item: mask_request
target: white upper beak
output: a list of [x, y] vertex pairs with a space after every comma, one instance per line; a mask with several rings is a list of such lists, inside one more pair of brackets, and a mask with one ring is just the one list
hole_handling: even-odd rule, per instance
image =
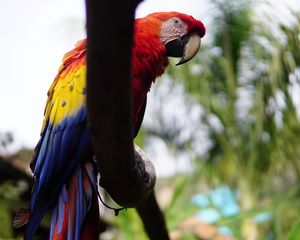
[[183, 56], [182, 57], [178, 63], [175, 65], [177, 66], [187, 62], [193, 58], [197, 53], [200, 48], [201, 44], [201, 37], [196, 33], [192, 33], [189, 37], [189, 39], [184, 48]]

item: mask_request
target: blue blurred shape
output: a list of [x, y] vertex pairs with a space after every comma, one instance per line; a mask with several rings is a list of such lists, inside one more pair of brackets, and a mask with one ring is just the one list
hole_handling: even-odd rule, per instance
[[209, 204], [209, 200], [207, 196], [203, 194], [198, 194], [192, 197], [192, 203], [196, 205], [197, 206], [203, 207], [207, 207]]
[[[192, 203], [205, 209], [200, 210], [197, 215], [199, 219], [200, 219], [206, 223], [214, 223], [218, 221], [222, 217], [231, 217], [240, 213], [240, 207], [236, 200], [236, 194], [227, 186], [222, 186], [211, 191], [207, 194], [199, 194], [195, 195], [192, 199]], [[209, 208], [207, 207], [212, 206]]]
[[240, 212], [240, 208], [236, 200], [236, 197], [233, 191], [227, 186], [222, 186], [218, 188], [212, 191], [211, 190], [210, 197], [212, 202], [214, 206], [215, 206], [219, 209], [223, 216], [228, 217], [234, 216]]
[[255, 221], [258, 223], [264, 223], [269, 221], [272, 217], [272, 213], [270, 212], [264, 212], [257, 214], [255, 217]]
[[216, 209], [212, 208], [206, 208], [208, 209], [201, 210], [201, 211], [197, 213], [197, 217], [204, 222], [210, 224], [214, 223], [219, 220], [220, 216], [221, 216], [219, 212]]
[[223, 205], [224, 197], [222, 195], [222, 191], [223, 190], [219, 191], [219, 187], [218, 189], [212, 190], [209, 196], [210, 196], [211, 200], [213, 205], [217, 207], [221, 207]]
[[223, 226], [218, 228], [219, 233], [223, 234], [224, 235], [229, 237], [233, 237], [234, 234], [233, 233], [230, 229], [231, 228], [225, 227], [227, 226]]
[[238, 204], [231, 202], [233, 203], [226, 204], [222, 207], [221, 208], [220, 210], [223, 216], [227, 217], [231, 217], [238, 214], [240, 212], [240, 208]]
[[225, 205], [233, 203], [237, 204], [236, 203], [236, 199], [235, 195], [228, 186], [221, 186], [221, 187], [214, 189], [216, 190], [211, 191], [210, 196], [211, 199], [213, 204], [217, 207], [221, 208]]

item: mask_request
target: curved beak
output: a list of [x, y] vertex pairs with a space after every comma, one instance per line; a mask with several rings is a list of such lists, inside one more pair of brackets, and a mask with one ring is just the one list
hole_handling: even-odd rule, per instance
[[185, 44], [183, 53], [182, 57], [178, 63], [175, 65], [177, 66], [185, 63], [192, 59], [197, 53], [199, 51], [201, 44], [201, 39], [199, 35], [195, 33], [194, 33], [190, 35], [189, 34], [187, 42]]
[[177, 66], [186, 63], [194, 57], [200, 48], [201, 44], [201, 37], [196, 33], [192, 33], [176, 39], [166, 44], [167, 54], [168, 56], [173, 57], [181, 57], [180, 61], [175, 65]]

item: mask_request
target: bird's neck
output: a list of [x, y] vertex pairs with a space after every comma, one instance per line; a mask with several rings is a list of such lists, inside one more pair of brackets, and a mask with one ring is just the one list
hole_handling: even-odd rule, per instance
[[163, 74], [169, 62], [166, 54], [166, 50], [164, 46], [157, 37], [147, 33], [143, 32], [135, 32], [134, 43], [132, 55], [132, 84], [136, 84], [140, 86], [140, 90], [146, 93], [148, 92], [151, 86], [152, 82], [154, 82], [156, 78]]

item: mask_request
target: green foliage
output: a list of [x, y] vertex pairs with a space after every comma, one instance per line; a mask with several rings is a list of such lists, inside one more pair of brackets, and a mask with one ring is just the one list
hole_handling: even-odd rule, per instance
[[19, 197], [20, 199], [20, 194], [22, 191], [22, 187], [13, 183], [9, 181], [5, 182], [0, 185], [0, 230], [1, 228], [0, 235], [0, 239], [11, 239], [13, 236], [12, 220], [13, 216], [13, 211], [17, 210], [18, 206], [19, 206], [23, 205], [20, 203]]
[[[223, 51], [222, 55], [227, 59], [232, 66], [233, 73], [236, 73], [238, 70], [238, 63], [240, 56], [241, 49], [243, 45], [250, 37], [253, 25], [252, 23], [251, 16], [252, 15], [250, 2], [246, 0], [234, 1], [233, 0], [227, 1], [225, 5], [223, 0], [214, 0], [213, 3], [218, 10], [216, 15], [214, 19], [214, 36], [213, 42], [215, 47], [220, 47]], [[226, 77], [225, 75], [229, 73], [224, 72], [220, 77]], [[222, 73], [219, 70], [218, 73]]]
[[116, 239], [137, 240], [144, 240], [148, 239], [144, 231], [143, 225], [137, 213], [134, 209], [129, 209], [126, 211], [122, 211], [117, 218], [114, 219], [113, 223], [119, 230], [117, 234], [116, 235]]
[[295, 240], [300, 239], [300, 218], [293, 226], [286, 239], [287, 240]]
[[[213, 1], [218, 11], [213, 25], [216, 30], [213, 35], [212, 42], [202, 48], [198, 59], [193, 64], [188, 64], [180, 69], [174, 67], [168, 73], [185, 86], [186, 91], [194, 97], [195, 102], [201, 106], [204, 112], [199, 127], [204, 125], [208, 130], [209, 139], [211, 144], [207, 154], [198, 158], [198, 174], [209, 184], [226, 184], [239, 191], [239, 202], [242, 210], [241, 215], [237, 219], [243, 218], [235, 227], [237, 235], [245, 239], [255, 236], [260, 239], [265, 237], [271, 232], [276, 239], [280, 239], [287, 234], [292, 224], [297, 220], [300, 213], [298, 205], [299, 192], [274, 204], [270, 200], [279, 196], [286, 195], [289, 190], [299, 188], [300, 177], [299, 170], [300, 145], [299, 136], [300, 122], [297, 113], [297, 108], [293, 99], [294, 89], [299, 85], [300, 21], [299, 15], [295, 15], [295, 24], [288, 27], [283, 25], [278, 27], [278, 34], [285, 38], [282, 42], [275, 34], [271, 28], [260, 21], [255, 22], [252, 17], [252, 6], [244, 1]], [[273, 212], [273, 222], [260, 229], [251, 220], [251, 213], [266, 208]]]
[[199, 208], [191, 204], [190, 194], [188, 194], [189, 190], [192, 190], [188, 187], [190, 186], [194, 186], [192, 184], [192, 179], [187, 177], [188, 176], [181, 176], [179, 175], [175, 177], [175, 181], [173, 182], [174, 186], [172, 197], [168, 206], [166, 209], [164, 209], [165, 214], [169, 229], [173, 229], [177, 227], [182, 221], [191, 216], [200, 209]]
[[0, 229], [1, 227], [0, 239], [4, 238], [8, 238], [12, 237], [11, 232], [12, 234], [12, 226], [11, 221], [12, 221], [10, 212], [8, 211], [7, 210], [7, 201], [0, 200]]

